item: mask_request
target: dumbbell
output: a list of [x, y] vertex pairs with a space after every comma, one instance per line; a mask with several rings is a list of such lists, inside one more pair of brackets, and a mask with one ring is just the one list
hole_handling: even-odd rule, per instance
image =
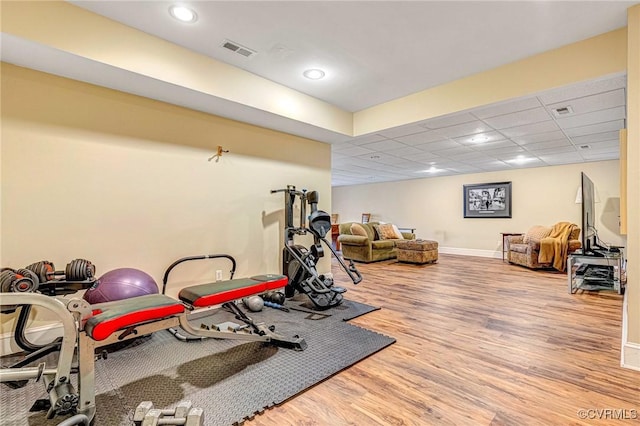
[[90, 261], [83, 259], [74, 259], [66, 267], [64, 271], [56, 271], [53, 263], [48, 261], [40, 261], [27, 266], [26, 268], [36, 274], [41, 282], [47, 282], [56, 279], [60, 279], [70, 281], [83, 281], [93, 278], [95, 273], [95, 267]]
[[185, 401], [178, 404], [175, 409], [154, 409], [152, 401], [142, 401], [135, 410], [133, 421], [136, 426], [176, 425], [191, 426], [204, 426], [204, 411], [200, 408], [192, 408], [192, 401]]
[[[2, 268], [0, 271], [0, 291], [4, 293], [13, 292], [34, 292], [38, 289], [39, 283], [38, 277], [32, 271], [25, 269], [20, 269], [16, 270], [9, 268]], [[0, 308], [0, 312], [5, 313], [10, 313], [14, 312], [18, 305], [5, 305]]]
[[260, 295], [264, 301], [269, 302], [276, 303], [274, 304], [282, 305], [285, 301], [285, 295], [283, 292], [277, 291], [270, 291]]
[[0, 275], [0, 286], [1, 292], [32, 292], [36, 291], [39, 285], [39, 278], [35, 273], [28, 269], [20, 269], [16, 270], [9, 268], [2, 268]]

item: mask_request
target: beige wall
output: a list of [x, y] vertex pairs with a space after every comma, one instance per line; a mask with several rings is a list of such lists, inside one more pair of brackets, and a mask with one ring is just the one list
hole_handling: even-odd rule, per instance
[[[281, 272], [281, 255], [284, 199], [282, 194], [271, 195], [269, 191], [289, 184], [320, 191], [320, 208], [330, 211], [330, 149], [329, 145], [42, 73], [2, 63], [2, 265], [17, 268], [39, 260], [51, 260], [60, 270], [74, 258], [87, 258], [96, 265], [98, 275], [117, 267], [133, 267], [149, 272], [160, 285], [165, 268], [175, 260], [184, 256], [214, 253], [230, 253], [238, 262], [237, 276]], [[214, 276], [213, 269], [229, 270], [227, 265], [201, 261], [174, 271], [172, 291], [201, 275]], [[219, 144], [229, 151], [217, 162], [208, 160]], [[327, 272], [331, 265], [325, 260], [319, 268]]]
[[[372, 212], [372, 220], [379, 220], [416, 228], [417, 237], [438, 240], [442, 251], [483, 256], [501, 256], [501, 232], [524, 232], [533, 225], [551, 225], [559, 221], [570, 221], [581, 224], [581, 205], [575, 203], [577, 189], [580, 185], [580, 172], [584, 171], [595, 184], [601, 202], [596, 204], [597, 226], [600, 238], [605, 242], [616, 245], [625, 245], [625, 238], [619, 234], [619, 161], [606, 161], [589, 163], [463, 175], [418, 179], [399, 182], [339, 187], [334, 187], [332, 191], [332, 212], [340, 214], [340, 221], [359, 220], [363, 212]], [[467, 184], [512, 181], [512, 219], [463, 219], [463, 185]]]
[[1, 3], [3, 32], [64, 52], [160, 81], [187, 88], [193, 91], [253, 107], [295, 120], [306, 122], [338, 133], [351, 134], [353, 123], [352, 115], [328, 103], [214, 59], [96, 14], [64, 1], [5, 1]]

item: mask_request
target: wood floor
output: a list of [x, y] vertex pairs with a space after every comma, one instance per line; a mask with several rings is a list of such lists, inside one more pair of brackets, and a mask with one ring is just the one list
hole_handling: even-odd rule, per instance
[[[357, 265], [365, 279], [357, 287], [347, 282], [348, 278], [334, 265], [335, 281], [348, 288], [347, 299], [379, 306], [383, 308], [351, 322], [396, 338], [396, 343], [284, 403], [247, 422], [245, 426], [325, 425], [569, 425], [640, 424], [640, 372], [620, 368], [622, 297], [612, 292], [568, 295], [565, 274], [529, 270], [494, 259], [440, 254], [439, 263], [432, 265], [408, 265], [391, 261]], [[622, 416], [628, 420], [611, 420]]]

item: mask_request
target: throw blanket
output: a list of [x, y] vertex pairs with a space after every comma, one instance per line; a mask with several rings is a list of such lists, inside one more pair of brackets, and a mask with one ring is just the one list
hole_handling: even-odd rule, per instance
[[540, 250], [538, 260], [539, 263], [550, 264], [558, 271], [565, 271], [568, 248], [568, 241], [571, 234], [577, 227], [577, 225], [569, 222], [559, 222], [553, 226], [549, 236], [540, 240]]

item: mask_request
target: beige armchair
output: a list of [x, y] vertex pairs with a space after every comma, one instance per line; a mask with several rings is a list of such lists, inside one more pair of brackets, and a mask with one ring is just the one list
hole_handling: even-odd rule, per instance
[[553, 268], [564, 272], [566, 268], [566, 259], [568, 255], [581, 248], [581, 243], [578, 239], [581, 230], [577, 225], [567, 222], [560, 222], [551, 227], [535, 226], [528, 230], [526, 234], [518, 236], [507, 236], [506, 241], [506, 249], [508, 262], [534, 269], [545, 268]]

